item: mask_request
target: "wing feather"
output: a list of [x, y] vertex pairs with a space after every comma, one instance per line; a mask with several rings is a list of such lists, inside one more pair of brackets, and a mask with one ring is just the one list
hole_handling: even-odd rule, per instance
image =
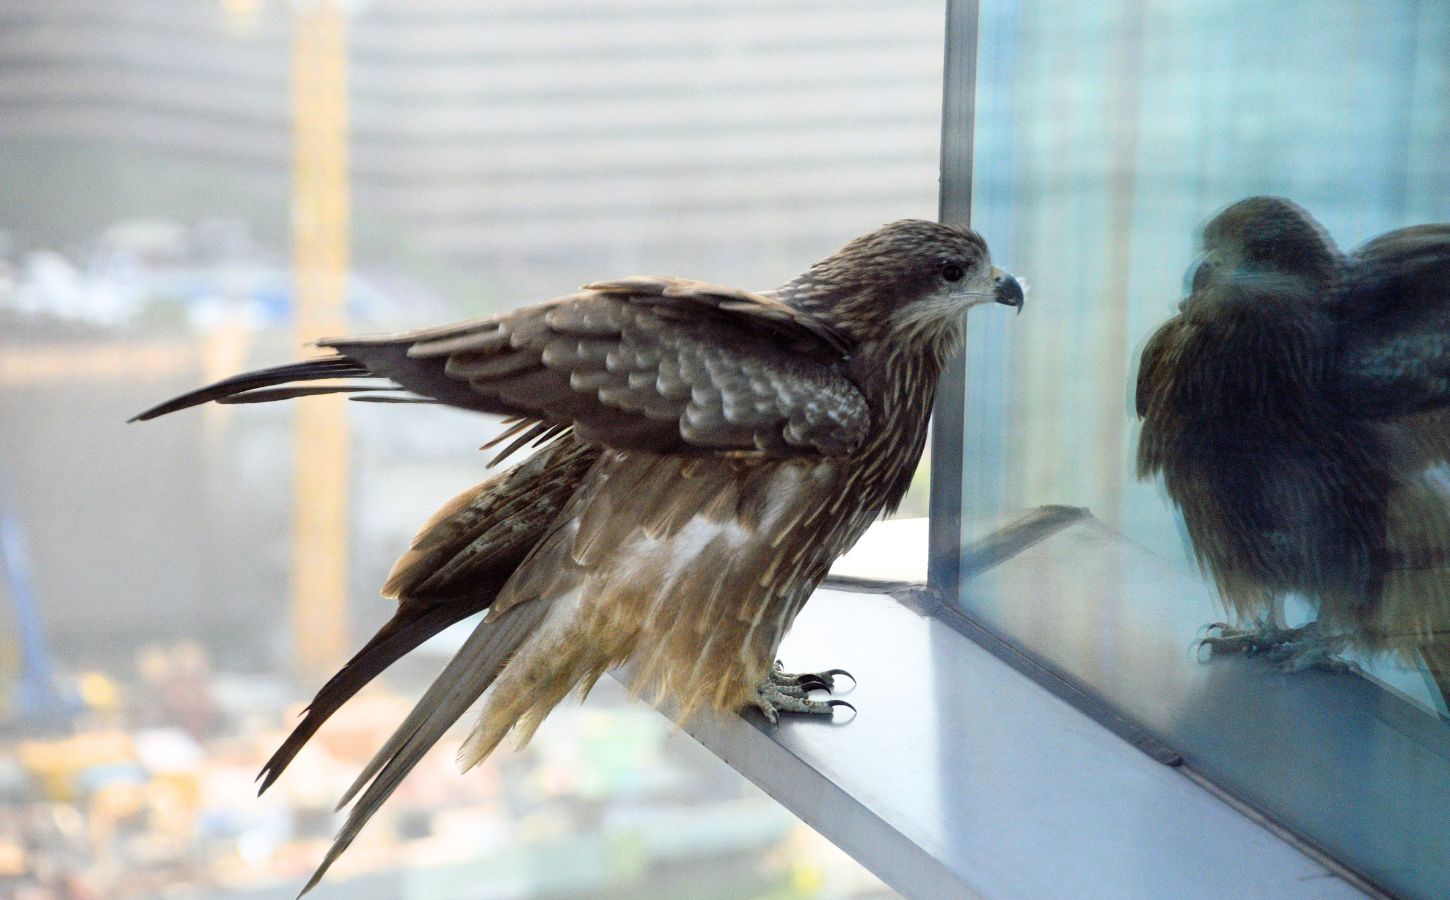
[[[842, 340], [833, 328], [768, 296], [692, 282], [655, 278], [638, 278], [590, 285], [583, 292], [476, 324], [474, 332], [455, 330], [417, 342], [407, 336], [322, 342], [418, 394], [432, 397], [438, 376], [469, 386], [471, 407], [574, 426], [581, 437], [618, 449], [674, 453], [742, 451], [775, 455], [843, 455], [859, 444], [869, 427], [869, 409], [859, 390], [840, 371]], [[375, 348], [385, 354], [375, 363]]]
[[1351, 257], [1350, 282], [1343, 300], [1337, 391], [1344, 406], [1366, 417], [1385, 418], [1420, 413], [1450, 405], [1450, 225], [1421, 225], [1388, 233], [1366, 244]]
[[572, 427], [580, 439], [617, 449], [677, 454], [749, 453], [767, 456], [845, 455], [859, 446], [869, 429], [871, 413], [863, 394], [843, 372], [851, 341], [831, 324], [770, 296], [692, 281], [651, 276], [592, 284], [578, 293], [495, 317], [408, 333], [320, 341], [337, 356], [243, 375], [185, 394], [142, 415], [147, 418], [206, 402], [256, 402], [330, 392], [368, 393], [372, 388], [350, 385], [297, 387], [293, 382], [338, 378], [386, 379], [385, 391], [402, 390], [418, 398], [477, 411], [535, 420], [549, 428]]
[[266, 791], [325, 722], [373, 678], [434, 634], [486, 608], [569, 500], [599, 456], [599, 451], [565, 438], [510, 470], [454, 498], [428, 521], [388, 577], [383, 594], [400, 600], [396, 614], [348, 663], [319, 690], [297, 726], [261, 770], [259, 791]]
[[1172, 318], [1158, 329], [1149, 340], [1141, 355], [1135, 389], [1135, 409], [1142, 423], [1137, 450], [1137, 474], [1141, 478], [1154, 474], [1164, 463], [1167, 442], [1173, 429], [1169, 412], [1163, 407], [1178, 361], [1178, 345], [1185, 325], [1184, 316], [1180, 314]]

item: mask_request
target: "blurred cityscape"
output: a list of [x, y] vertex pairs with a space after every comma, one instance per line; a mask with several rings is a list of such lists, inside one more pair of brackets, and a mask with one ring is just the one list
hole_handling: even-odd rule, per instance
[[[448, 637], [399, 666], [328, 726], [275, 788], [258, 800], [251, 780], [322, 678], [299, 667], [290, 596], [295, 404], [228, 407], [127, 427], [129, 415], [197, 383], [298, 356], [293, 106], [294, 18], [310, 5], [256, 0], [4, 1], [0, 11], [0, 469], [0, 895], [20, 897], [279, 897], [295, 895], [337, 825], [331, 804], [442, 664]], [[877, 223], [936, 210], [942, 11], [936, 2], [770, 2], [373, 0], [346, 4], [351, 263], [344, 302], [350, 330], [377, 331], [444, 322], [554, 295], [596, 278], [653, 270], [766, 288]], [[322, 897], [555, 896], [868, 897], [888, 894], [879, 882], [660, 718], [606, 682], [584, 706], [560, 709], [529, 747], [460, 777], [446, 738], [323, 885]], [[485, 476], [479, 446], [496, 433], [496, 423], [447, 410], [349, 405], [346, 646], [353, 648], [391, 613], [377, 586], [418, 525], [447, 498]]]
[[[67, 897], [292, 898], [326, 850], [338, 823], [335, 800], [406, 712], [427, 673], [408, 673], [362, 695], [331, 722], [279, 783], [258, 799], [253, 779], [301, 708], [290, 681], [263, 673], [214, 672], [199, 645], [184, 642], [143, 647], [134, 669], [113, 674], [90, 671], [63, 681], [73, 716], [69, 728], [31, 737], [7, 737], [0, 761], [0, 894], [17, 898]], [[563, 707], [526, 749], [500, 755], [461, 777], [452, 756], [461, 732], [434, 749], [316, 893], [322, 898], [473, 898], [599, 896], [739, 897], [891, 896], [873, 877], [669, 724], [650, 708], [628, 701], [610, 681], [588, 705]]]

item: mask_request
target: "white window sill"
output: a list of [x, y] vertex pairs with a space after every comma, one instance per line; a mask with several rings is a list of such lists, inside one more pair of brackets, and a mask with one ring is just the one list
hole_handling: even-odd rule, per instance
[[[942, 621], [920, 615], [890, 597], [822, 589], [801, 614], [779, 653], [791, 672], [844, 667], [860, 681], [841, 695], [860, 710], [854, 719], [840, 709], [835, 723], [787, 717], [775, 728], [756, 715], [692, 721], [685, 728], [697, 740], [897, 890], [912, 897], [1153, 898], [1233, 897], [1326, 898], [1363, 896], [1357, 888], [1176, 768], [1160, 764]], [[841, 567], [854, 575], [919, 576], [924, 559], [924, 524], [884, 522]], [[899, 566], [894, 572], [870, 565], [883, 556]]]

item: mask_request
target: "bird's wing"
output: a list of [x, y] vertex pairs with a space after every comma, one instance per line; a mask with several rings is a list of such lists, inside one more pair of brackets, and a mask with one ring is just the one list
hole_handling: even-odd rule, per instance
[[[1409, 457], [1401, 468], [1414, 470], [1435, 468], [1450, 462], [1450, 407], [1443, 407], [1429, 412], [1398, 418], [1395, 423], [1401, 427], [1398, 435], [1399, 449], [1402, 453], [1411, 453], [1416, 455]], [[1450, 499], [1450, 490], [1445, 495]]]
[[846, 454], [858, 446], [869, 428], [870, 412], [862, 393], [840, 370], [850, 342], [828, 323], [764, 295], [676, 279], [649, 277], [593, 284], [573, 295], [487, 319], [399, 335], [321, 341], [340, 356], [230, 379], [172, 400], [137, 417], [149, 418], [206, 401], [239, 402], [259, 390], [290, 395], [292, 381], [360, 377], [386, 378], [410, 392], [454, 406], [536, 420], [547, 429], [572, 427], [581, 440], [618, 449], [674, 453], [741, 452], [774, 456]]
[[1147, 477], [1157, 472], [1163, 463], [1168, 430], [1164, 421], [1164, 399], [1177, 364], [1179, 339], [1185, 326], [1183, 316], [1179, 315], [1172, 318], [1158, 329], [1149, 340], [1141, 355], [1135, 393], [1135, 406], [1138, 417], [1144, 421], [1140, 432], [1137, 451], [1137, 473], [1140, 478]]
[[268, 788], [327, 719], [377, 675], [427, 639], [451, 625], [488, 607], [534, 545], [542, 539], [557, 514], [566, 506], [600, 453], [566, 436], [519, 465], [456, 497], [423, 526], [406, 554], [394, 566], [383, 592], [399, 600], [397, 612], [358, 653], [319, 690], [299, 723], [262, 769], [260, 791]]
[[825, 362], [844, 357], [853, 348], [850, 339], [836, 328], [817, 317], [789, 305], [771, 296], [710, 283], [665, 276], [634, 276], [616, 280], [590, 283], [581, 289], [626, 297], [634, 304], [670, 311], [691, 318], [707, 315], [713, 309], [720, 318], [784, 341], [794, 349]]
[[1345, 407], [1369, 418], [1391, 418], [1426, 412], [1450, 405], [1450, 225], [1423, 225], [1391, 232], [1366, 244], [1351, 257], [1349, 282], [1343, 297], [1336, 390]]
[[1450, 473], [1450, 309], [1450, 224], [1418, 226], [1388, 233], [1366, 244], [1354, 256], [1353, 282], [1346, 296], [1341, 392], [1347, 405], [1386, 422], [1400, 477], [1387, 498], [1387, 544], [1390, 556], [1376, 620], [1381, 642], [1412, 661], [1418, 654], [1442, 701], [1450, 701]]
[[1172, 351], [1183, 321], [1181, 316], [1174, 316], [1156, 330], [1145, 346], [1141, 356], [1135, 391], [1135, 407], [1139, 418], [1145, 417], [1158, 394], [1163, 388], [1172, 368]]

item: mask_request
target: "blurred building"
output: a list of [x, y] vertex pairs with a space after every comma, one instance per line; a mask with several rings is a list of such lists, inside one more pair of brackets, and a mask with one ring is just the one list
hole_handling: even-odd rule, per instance
[[[0, 449], [0, 513], [23, 528], [34, 596], [18, 602], [13, 570], [0, 572], [0, 895], [292, 896], [334, 827], [333, 796], [404, 710], [439, 665], [426, 651], [398, 666], [308, 748], [292, 778], [258, 802], [250, 779], [316, 683], [292, 679], [288, 597], [294, 404], [213, 408], [136, 427], [124, 421], [141, 409], [197, 383], [296, 356], [291, 230], [294, 3], [271, 0], [0, 0]], [[365, 331], [428, 323], [543, 297], [595, 278], [654, 270], [767, 286], [869, 226], [935, 210], [942, 10], [937, 2], [779, 2], [359, 0], [348, 4], [352, 271], [347, 292], [350, 327]], [[445, 740], [320, 893], [334, 897], [684, 895], [712, 883], [717, 896], [881, 896], [881, 886], [658, 717], [605, 684], [585, 709], [570, 706], [529, 747], [460, 779]], [[450, 496], [486, 477], [480, 445], [498, 425], [460, 411], [348, 404], [355, 449], [350, 466], [350, 645], [392, 612], [376, 589], [417, 526]], [[44, 731], [11, 697], [42, 674], [35, 648], [53, 655], [68, 728], [21, 741], [21, 729]]]
[[[291, 408], [219, 410], [129, 429], [124, 418], [191, 383], [293, 356], [289, 235], [293, 4], [260, 0], [0, 1], [0, 302], [0, 317], [19, 310], [25, 325], [0, 328], [11, 362], [0, 374], [0, 445], [13, 505], [28, 527], [49, 629], [61, 646], [109, 633], [120, 657], [145, 638], [205, 635], [225, 661], [277, 657], [284, 639]], [[429, 323], [551, 295], [599, 277], [658, 270], [768, 287], [867, 227], [907, 215], [932, 216], [937, 185], [942, 9], [925, 0], [705, 2], [374, 0], [348, 5], [353, 246], [352, 327], [363, 331]], [[483, 476], [476, 448], [492, 425], [435, 411], [356, 410], [352, 580], [361, 630], [388, 610], [375, 588], [417, 524], [449, 495]], [[79, 317], [94, 326], [80, 337], [63, 321]]]
[[[354, 3], [350, 37], [354, 205], [359, 259], [417, 253], [482, 274], [508, 292], [557, 289], [584, 277], [669, 263], [683, 272], [722, 267], [721, 258], [768, 282], [843, 238], [892, 218], [934, 212], [939, 122], [942, 12], [938, 3], [904, 0], [832, 3], [539, 0], [496, 2], [374, 0]], [[26, 241], [73, 242], [77, 223], [100, 225], [141, 210], [188, 219], [225, 207], [274, 238], [285, 225], [289, 146], [289, 4], [259, 0], [143, 0], [122, 4], [98, 0], [0, 3], [0, 159], [13, 177], [0, 187], [0, 223]]]

